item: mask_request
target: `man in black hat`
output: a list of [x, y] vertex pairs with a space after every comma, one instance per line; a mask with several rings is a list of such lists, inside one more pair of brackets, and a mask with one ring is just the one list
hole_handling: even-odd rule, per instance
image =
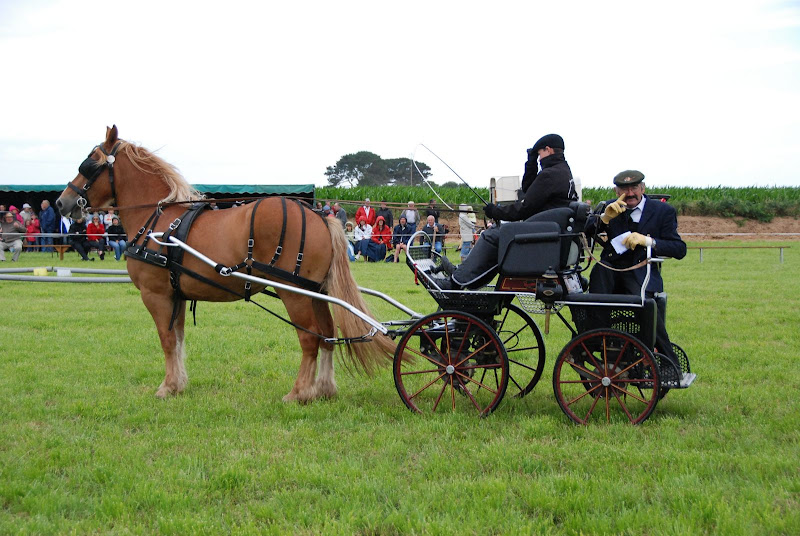
[[[569, 206], [569, 203], [578, 199], [571, 171], [564, 157], [564, 139], [556, 134], [548, 134], [539, 139], [528, 151], [528, 157], [522, 182], [522, 199], [512, 204], [504, 205], [489, 204], [484, 207], [485, 216], [496, 220], [520, 221], [549, 209]], [[497, 253], [499, 241], [499, 228], [493, 228], [483, 232], [465, 261], [457, 269], [446, 257], [442, 257], [441, 269], [451, 275], [450, 280], [445, 280], [441, 283], [450, 289], [463, 287], [474, 288], [486, 283], [497, 273]]]
[[[680, 259], [685, 257], [687, 249], [677, 230], [677, 217], [675, 209], [671, 205], [645, 196], [644, 174], [635, 170], [626, 170], [616, 175], [613, 180], [618, 199], [607, 202], [603, 213], [591, 215], [586, 226], [587, 235], [605, 232], [607, 237], [603, 245], [601, 261], [591, 272], [589, 292], [639, 295], [646, 273], [646, 265], [631, 271], [616, 272], [608, 269], [603, 264], [619, 269], [631, 267], [645, 259], [647, 245], [652, 247], [652, 255]], [[665, 326], [665, 300], [657, 299], [658, 311], [656, 345], [660, 352], [674, 359], [674, 356]], [[659, 265], [654, 263], [645, 296], [650, 297], [663, 293], [664, 287]]]

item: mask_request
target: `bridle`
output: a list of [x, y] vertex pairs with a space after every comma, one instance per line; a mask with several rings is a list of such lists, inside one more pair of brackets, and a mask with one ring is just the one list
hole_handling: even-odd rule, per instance
[[[114, 177], [114, 168], [115, 156], [122, 142], [117, 142], [110, 152], [106, 152], [104, 148], [100, 145], [95, 146], [84, 161], [79, 165], [79, 174], [83, 176], [87, 181], [82, 188], [77, 187], [70, 181], [67, 186], [77, 193], [79, 197], [77, 204], [83, 212], [89, 204], [87, 193], [90, 188], [99, 177], [105, 169], [108, 169], [111, 192], [112, 197], [111, 200], [112, 205], [116, 205], [116, 195]], [[102, 164], [91, 158], [94, 153], [99, 148], [107, 157], [106, 161]]]

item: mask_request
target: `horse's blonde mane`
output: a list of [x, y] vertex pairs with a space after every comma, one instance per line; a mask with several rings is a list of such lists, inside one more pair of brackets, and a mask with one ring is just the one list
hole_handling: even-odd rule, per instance
[[[203, 198], [201, 193], [191, 186], [175, 167], [141, 146], [122, 140], [118, 151], [123, 152], [127, 156], [134, 167], [143, 172], [159, 175], [171, 191], [161, 202], [196, 200]], [[106, 160], [106, 156], [101, 152], [100, 164]]]

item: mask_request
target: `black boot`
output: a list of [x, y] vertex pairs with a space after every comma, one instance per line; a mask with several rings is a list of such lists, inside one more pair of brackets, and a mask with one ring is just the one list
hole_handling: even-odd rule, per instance
[[443, 255], [439, 258], [441, 263], [439, 267], [439, 271], [444, 271], [448, 275], [452, 276], [458, 268], [452, 264], [448, 257]]

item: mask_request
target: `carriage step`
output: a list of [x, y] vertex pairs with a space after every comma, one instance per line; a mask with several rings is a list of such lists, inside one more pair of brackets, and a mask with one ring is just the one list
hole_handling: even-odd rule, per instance
[[683, 373], [680, 382], [679, 388], [684, 389], [689, 387], [693, 383], [696, 378], [696, 373]]
[[682, 373], [679, 381], [675, 379], [671, 380], [661, 380], [661, 386], [671, 389], [684, 389], [689, 387], [693, 383], [696, 378], [696, 373]]

